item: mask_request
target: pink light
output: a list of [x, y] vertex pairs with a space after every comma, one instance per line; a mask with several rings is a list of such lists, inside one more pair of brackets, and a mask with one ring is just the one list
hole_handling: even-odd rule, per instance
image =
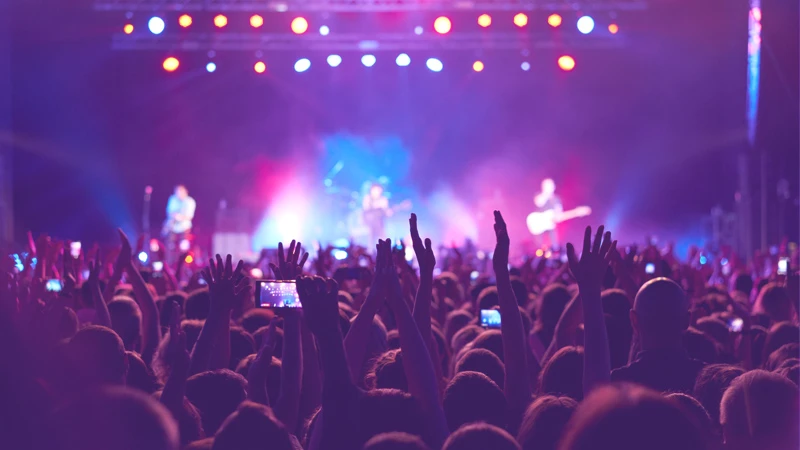
[[751, 13], [753, 17], [755, 20], [760, 22], [762, 17], [761, 11], [760, 7], [755, 7], [751, 9]]

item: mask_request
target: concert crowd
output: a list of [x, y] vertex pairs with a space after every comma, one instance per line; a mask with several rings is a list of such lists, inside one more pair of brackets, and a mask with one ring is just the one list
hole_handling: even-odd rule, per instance
[[[648, 243], [638, 248], [618, 246], [612, 230], [587, 229], [583, 241], [567, 244], [563, 253], [541, 253], [509, 265], [510, 238], [501, 213], [494, 212], [496, 248], [485, 253], [474, 248], [440, 248], [425, 238], [425, 220], [409, 219], [410, 249], [382, 239], [371, 249], [350, 248], [341, 262], [325, 247], [309, 255], [298, 241], [247, 264], [222, 255], [202, 261], [183, 255], [156, 267], [137, 258], [143, 240], [132, 244], [120, 230], [120, 244], [112, 249], [75, 246], [44, 235], [30, 238], [24, 257], [4, 259], [0, 297], [0, 447], [9, 449], [122, 450], [256, 450], [381, 450], [796, 449], [800, 447], [798, 298], [797, 249], [783, 246], [774, 254], [756, 255], [748, 261], [722, 249], [713, 260], [695, 248], [686, 261]], [[295, 281], [301, 308], [260, 308], [255, 278]]]

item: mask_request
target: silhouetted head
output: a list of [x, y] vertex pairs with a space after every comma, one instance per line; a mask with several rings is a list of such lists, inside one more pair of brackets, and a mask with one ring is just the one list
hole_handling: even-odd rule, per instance
[[443, 450], [520, 450], [520, 447], [511, 435], [500, 427], [486, 423], [471, 423], [461, 427], [450, 435], [443, 446]]
[[499, 386], [502, 390], [504, 386], [505, 368], [503, 363], [495, 354], [488, 350], [479, 348], [474, 348], [462, 355], [456, 364], [455, 371], [457, 373], [469, 371], [482, 373], [487, 376]]
[[490, 286], [483, 289], [478, 296], [477, 307], [478, 310], [487, 309], [492, 309], [495, 307], [499, 306], [499, 298], [496, 286]]
[[599, 387], [592, 391], [578, 407], [568, 426], [564, 438], [559, 446], [560, 450], [638, 450], [642, 449], [657, 450], [700, 450], [706, 448], [705, 438], [699, 427], [683, 410], [678, 404], [649, 389], [631, 384], [618, 384]]
[[750, 274], [746, 273], [739, 273], [735, 278], [733, 285], [733, 289], [744, 294], [749, 298], [754, 286], [754, 282]]
[[269, 326], [272, 319], [275, 315], [272, 310], [264, 308], [253, 308], [244, 313], [240, 321], [241, 326], [247, 331], [252, 334], [255, 334], [260, 328]]
[[[267, 377], [266, 382], [267, 392], [270, 404], [274, 404], [277, 400], [280, 390], [282, 361], [273, 355], [269, 368], [267, 371]], [[235, 372], [246, 378], [249, 372], [250, 367], [257, 356], [257, 354], [251, 354], [241, 360], [237, 366]]]
[[768, 331], [764, 345], [763, 356], [764, 358], [768, 358], [774, 351], [787, 344], [800, 342], [800, 331], [797, 326], [790, 322], [785, 321], [783, 322], [775, 323]]
[[80, 330], [70, 341], [66, 347], [66, 356], [71, 377], [77, 388], [82, 388], [107, 384], [124, 384], [128, 369], [128, 363], [123, 343], [119, 336], [112, 330], [101, 326], [89, 326]]
[[767, 315], [773, 323], [793, 320], [795, 316], [794, 306], [785, 287], [773, 282], [771, 282], [763, 287], [760, 291], [753, 309], [753, 313], [763, 313]]
[[394, 349], [384, 353], [374, 360], [372, 368], [367, 374], [365, 378], [365, 384], [368, 389], [395, 389], [406, 392], [408, 391], [408, 384], [403, 366], [402, 357], [402, 351], [398, 349]]
[[114, 300], [108, 303], [108, 309], [114, 331], [121, 337], [127, 350], [137, 350], [140, 342], [141, 326], [142, 315], [138, 305], [133, 299], [127, 297], [117, 296]]
[[480, 327], [476, 325], [467, 325], [455, 333], [450, 342], [453, 354], [457, 354], [468, 344], [474, 341], [484, 330]]
[[700, 331], [705, 333], [709, 336], [725, 351], [732, 352], [733, 350], [733, 339], [726, 323], [720, 319], [715, 317], [703, 317], [698, 320], [695, 326]]
[[148, 394], [152, 394], [161, 388], [157, 379], [153, 372], [136, 352], [126, 351], [128, 366], [128, 370], [126, 378], [126, 385], [130, 387], [136, 388]]
[[410, 394], [394, 389], [372, 389], [360, 397], [359, 407], [359, 431], [358, 442], [362, 445], [374, 436], [383, 433], [397, 431], [419, 436], [425, 436], [426, 424], [418, 404]]
[[209, 292], [207, 288], [202, 288], [194, 291], [189, 294], [186, 300], [184, 312], [187, 319], [194, 319], [205, 320], [208, 316], [210, 308], [210, 301], [211, 301]]
[[267, 448], [271, 450], [292, 450], [293, 448], [287, 429], [274, 415], [269, 407], [249, 401], [245, 401], [229, 416], [222, 423], [214, 438], [213, 450], [261, 450]]
[[552, 194], [556, 191], [556, 186], [554, 180], [550, 178], [545, 178], [541, 183], [541, 189], [542, 193], [547, 194]]
[[602, 292], [601, 299], [604, 313], [617, 317], [629, 323], [629, 315], [632, 305], [631, 301], [625, 291], [618, 289], [607, 289]]
[[662, 348], [682, 348], [682, 335], [689, 325], [689, 301], [682, 288], [672, 280], [665, 278], [656, 278], [644, 284], [637, 294], [630, 316], [632, 326], [639, 339], [642, 350], [646, 350]]
[[444, 332], [445, 338], [449, 346], [452, 342], [453, 336], [459, 331], [468, 325], [473, 318], [472, 314], [463, 310], [455, 310], [448, 313], [444, 327]]
[[718, 427], [720, 419], [720, 402], [724, 393], [727, 389], [733, 380], [744, 373], [743, 369], [736, 366], [724, 364], [711, 364], [703, 368], [699, 373], [697, 377], [692, 395], [701, 403], [709, 415], [713, 423]]
[[798, 424], [800, 417], [798, 410], [798, 387], [788, 379], [780, 375], [760, 370], [754, 370], [741, 375], [733, 381], [723, 396], [720, 409], [720, 417], [726, 446], [734, 450], [754, 449], [795, 449], [799, 447], [798, 436]]
[[682, 335], [684, 349], [689, 357], [709, 364], [713, 364], [717, 362], [719, 358], [719, 351], [717, 346], [713, 339], [706, 334], [690, 326]]
[[244, 377], [227, 369], [203, 372], [191, 376], [186, 382], [186, 397], [200, 410], [203, 421], [203, 427], [207, 435], [213, 435], [225, 419], [229, 415], [246, 399], [246, 389], [247, 383]]
[[540, 373], [540, 389], [543, 394], [560, 395], [564, 395], [579, 401], [583, 398], [583, 380], [584, 352], [583, 347], [567, 346], [560, 349], [549, 359]]
[[486, 330], [477, 336], [472, 342], [472, 348], [476, 349], [480, 348], [488, 350], [495, 354], [502, 362], [504, 357], [503, 350], [502, 332], [497, 329], [489, 329], [491, 330]]
[[705, 437], [707, 442], [715, 444], [715, 447], [721, 444], [721, 436], [718, 431], [719, 425], [714, 425], [711, 418], [706, 410], [698, 400], [688, 394], [682, 393], [673, 393], [666, 395], [666, 398], [678, 404], [683, 410], [698, 426], [700, 430]]
[[230, 366], [233, 370], [236, 368], [240, 361], [249, 355], [256, 352], [255, 342], [253, 336], [241, 327], [230, 327], [230, 346], [231, 350], [230, 355]]
[[66, 450], [139, 450], [143, 449], [158, 450], [177, 450], [179, 446], [179, 437], [178, 426], [169, 411], [156, 400], [150, 396], [135, 390], [123, 387], [106, 387], [95, 391], [88, 391], [63, 408], [57, 411], [52, 419], [60, 449]]
[[528, 407], [524, 415], [518, 432], [517, 439], [523, 450], [552, 450], [556, 449], [565, 428], [577, 407], [577, 403], [574, 399], [567, 397], [559, 397], [547, 395], [538, 398]]
[[[187, 399], [184, 396], [182, 407], [175, 418], [175, 411], [171, 411], [179, 427], [181, 446], [184, 447], [190, 442], [205, 438], [206, 436], [203, 429], [199, 410]], [[163, 391], [158, 391], [153, 394], [154, 398], [160, 400]]]
[[629, 358], [633, 333], [627, 313], [624, 318], [606, 313], [604, 315], [609, 347], [611, 366], [612, 370], [627, 365]]
[[174, 194], [175, 196], [182, 200], [188, 197], [188, 192], [187, 188], [183, 185], [178, 185], [175, 187]]
[[45, 333], [51, 345], [66, 339], [72, 338], [77, 332], [79, 328], [79, 321], [77, 315], [73, 309], [65, 306], [54, 306], [54, 307], [46, 309], [41, 319], [41, 323], [42, 329], [38, 332]]
[[454, 431], [464, 424], [483, 421], [502, 427], [506, 426], [506, 413], [507, 403], [502, 390], [490, 379], [486, 375], [476, 372], [460, 372], [452, 379], [446, 388], [443, 399], [444, 410], [450, 430]]
[[800, 344], [794, 343], [788, 343], [790, 344], [785, 344], [772, 352], [767, 358], [763, 366], [764, 370], [771, 371], [775, 371], [787, 360], [800, 358]]
[[535, 332], [540, 335], [543, 341], [549, 341], [552, 337], [554, 329], [566, 306], [573, 296], [566, 287], [560, 284], [549, 284], [542, 292], [539, 296], [539, 300], [536, 315], [536, 323], [534, 327]]
[[[282, 356], [283, 343], [284, 333], [282, 328], [276, 327], [274, 331], [274, 345], [273, 356], [280, 359]], [[260, 328], [253, 334], [253, 338], [255, 343], [255, 348], [258, 349], [263, 345], [263, 340], [269, 331], [269, 326], [265, 326]]]
[[426, 443], [418, 436], [402, 432], [389, 432], [387, 433], [382, 433], [373, 437], [364, 445], [363, 450], [431, 450]]

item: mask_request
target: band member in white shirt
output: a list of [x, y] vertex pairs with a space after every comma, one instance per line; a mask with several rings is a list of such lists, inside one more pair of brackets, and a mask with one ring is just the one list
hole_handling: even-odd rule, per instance
[[[554, 180], [550, 178], [545, 178], [541, 184], [541, 192], [534, 196], [534, 201], [537, 211], [542, 212], [551, 212], [554, 216], [556, 222], [558, 222], [558, 217], [563, 211], [563, 206], [559, 197], [555, 194], [556, 186]], [[547, 232], [549, 239], [549, 247], [552, 249], [559, 249], [559, 244], [556, 230], [553, 228]]]
[[386, 219], [392, 212], [389, 206], [388, 196], [384, 195], [384, 190], [381, 185], [376, 183], [371, 186], [369, 194], [364, 197], [362, 204], [363, 221], [369, 232], [370, 243], [375, 243], [380, 239], [386, 239]]
[[163, 232], [166, 242], [168, 254], [167, 260], [175, 260], [181, 251], [187, 251], [191, 240], [192, 222], [195, 213], [196, 203], [194, 199], [189, 196], [187, 188], [181, 184], [175, 187], [173, 195], [169, 198], [166, 211], [167, 217], [164, 226]]

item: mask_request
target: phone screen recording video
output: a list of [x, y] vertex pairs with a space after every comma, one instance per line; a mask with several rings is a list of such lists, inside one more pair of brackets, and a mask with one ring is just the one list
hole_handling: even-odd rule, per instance
[[295, 281], [258, 280], [256, 283], [256, 299], [257, 307], [264, 308], [302, 308]]
[[46, 290], [50, 292], [60, 292], [62, 289], [62, 284], [61, 280], [57, 279], [51, 279], [46, 282]]
[[788, 271], [788, 262], [789, 262], [788, 258], [780, 258], [778, 261], [777, 274], [780, 275], [786, 275]]
[[646, 274], [654, 274], [655, 272], [655, 264], [653, 263], [647, 263], [645, 267], [645, 270]]
[[491, 310], [482, 309], [480, 312], [480, 323], [483, 328], [501, 328], [501, 318], [499, 310], [489, 309]]

